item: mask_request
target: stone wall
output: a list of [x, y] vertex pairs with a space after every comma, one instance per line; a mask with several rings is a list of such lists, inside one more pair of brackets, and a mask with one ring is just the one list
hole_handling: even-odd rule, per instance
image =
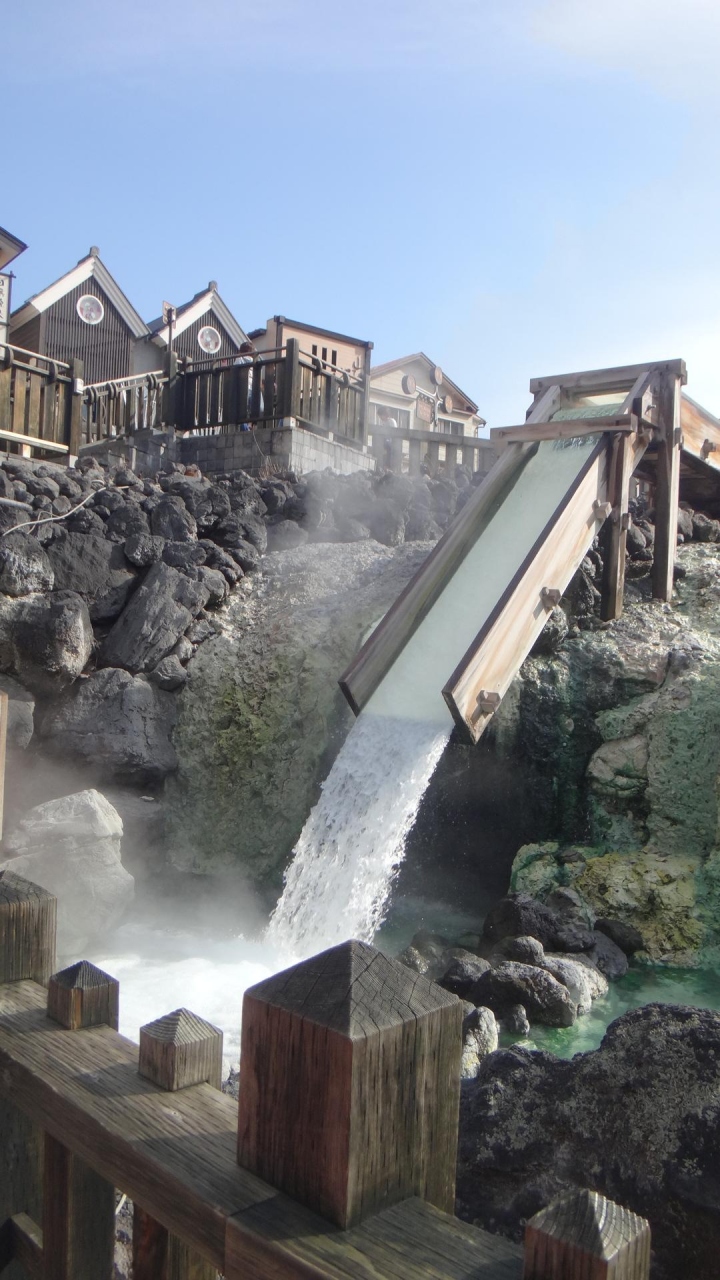
[[257, 476], [267, 470], [293, 471], [299, 474], [330, 468], [341, 474], [375, 470], [375, 460], [364, 445], [361, 449], [352, 448], [333, 439], [332, 433], [320, 435], [298, 426], [282, 426], [244, 432], [237, 429], [216, 434], [178, 435], [172, 427], [161, 431], [148, 430], [83, 447], [81, 456], [91, 456], [105, 466], [128, 466], [138, 475], [153, 474], [175, 462], [198, 465], [203, 473], [211, 475], [241, 470]]

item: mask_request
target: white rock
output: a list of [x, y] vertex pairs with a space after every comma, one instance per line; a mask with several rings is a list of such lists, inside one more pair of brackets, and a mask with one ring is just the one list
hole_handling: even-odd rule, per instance
[[593, 1000], [608, 993], [609, 988], [607, 979], [586, 958], [576, 955], [546, 954], [542, 967], [566, 987], [577, 1006], [578, 1016], [590, 1011]]
[[58, 899], [58, 949], [61, 955], [75, 958], [88, 941], [106, 932], [118, 923], [134, 896], [134, 879], [122, 866], [120, 850], [123, 827], [119, 814], [102, 794], [95, 790], [87, 790], [42, 804], [31, 810], [5, 841], [5, 850], [11, 856], [0, 868], [10, 869], [55, 894]]
[[480, 1005], [463, 1021], [463, 1048], [461, 1066], [461, 1078], [472, 1079], [477, 1075], [483, 1058], [498, 1048], [499, 1038], [497, 1022], [493, 1011]]

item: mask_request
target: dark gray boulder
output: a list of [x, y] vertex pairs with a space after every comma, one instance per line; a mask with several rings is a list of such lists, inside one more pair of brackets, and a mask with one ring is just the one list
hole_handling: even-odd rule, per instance
[[20, 531], [0, 538], [0, 592], [14, 597], [25, 596], [34, 592], [47, 591], [52, 590], [54, 583], [53, 568], [44, 549], [34, 536]]
[[461, 1105], [457, 1191], [459, 1216], [521, 1240], [525, 1220], [559, 1194], [589, 1186], [650, 1220], [653, 1245], [652, 1280], [716, 1280], [720, 1239], [720, 1164], [718, 1082], [720, 1055], [720, 1014], [706, 1010], [655, 1004], [631, 1011], [611, 1024], [599, 1049], [567, 1060], [517, 1047], [499, 1051], [482, 1060], [475, 1080], [464, 1086]]
[[18, 677], [24, 686], [36, 694], [51, 695], [78, 677], [90, 658], [93, 646], [93, 632], [87, 606], [80, 596], [68, 591], [58, 591], [46, 596], [35, 595], [18, 599], [0, 596], [0, 669]]
[[135, 677], [123, 670], [111, 668], [94, 672], [78, 682], [50, 706], [41, 719], [39, 733], [48, 751], [66, 758], [82, 760], [97, 779], [111, 778], [143, 785], [158, 783], [177, 767], [177, 758], [170, 737], [175, 719], [175, 700], [173, 695], [158, 688], [143, 677]]
[[56, 589], [75, 591], [87, 602], [91, 619], [96, 622], [113, 620], [122, 612], [137, 581], [137, 576], [127, 563], [122, 548], [96, 533], [68, 532], [64, 538], [54, 541], [48, 546], [47, 555], [55, 576]]
[[510, 937], [502, 939], [493, 952], [493, 959], [497, 958], [516, 961], [522, 963], [542, 966], [544, 959], [544, 949], [542, 945], [536, 938], [528, 936]]
[[495, 904], [486, 917], [483, 926], [483, 936], [489, 941], [495, 943], [507, 937], [531, 937], [537, 939], [545, 947], [551, 948], [555, 946], [560, 925], [559, 917], [555, 912], [527, 894], [518, 893], [509, 895]]
[[230, 497], [226, 489], [218, 485], [211, 485], [198, 497], [190, 508], [195, 518], [199, 532], [212, 529], [214, 525], [229, 515], [231, 511]]
[[503, 1029], [513, 1035], [522, 1037], [526, 1037], [530, 1035], [530, 1025], [525, 1008], [522, 1004], [516, 1004], [508, 1007], [504, 1012], [502, 1018], [502, 1023]]
[[293, 549], [308, 542], [309, 536], [306, 530], [293, 520], [285, 519], [268, 527], [268, 551], [273, 552], [279, 552]]
[[626, 974], [629, 966], [626, 954], [611, 938], [601, 931], [594, 931], [593, 936], [593, 947], [587, 951], [588, 957], [601, 973], [611, 980], [617, 980]]
[[[227, 549], [228, 553], [242, 569], [245, 574], [249, 574], [256, 571], [260, 568], [261, 560], [261, 556], [257, 548], [247, 541], [241, 540], [238, 543]], [[292, 545], [296, 546], [299, 544], [295, 543]]]
[[552, 1026], [571, 1026], [576, 1018], [576, 1006], [567, 988], [549, 973], [534, 966], [510, 961], [504, 961], [482, 974], [466, 995], [476, 1005], [486, 1005], [500, 1016], [512, 1005], [523, 1004], [530, 1020]]
[[197, 533], [197, 526], [194, 518], [187, 509], [182, 499], [176, 496], [168, 495], [159, 500], [152, 510], [150, 516], [151, 533], [173, 541], [194, 541]]
[[123, 509], [125, 502], [124, 495], [115, 489], [103, 488], [98, 491], [92, 501], [92, 506], [98, 513], [103, 512], [107, 513], [106, 518], [114, 511]]
[[437, 981], [444, 989], [464, 999], [472, 999], [471, 995], [478, 981], [491, 967], [490, 962], [480, 957], [463, 956], [453, 959], [443, 974]]
[[241, 544], [249, 542], [262, 554], [267, 549], [268, 541], [267, 529], [262, 520], [251, 512], [233, 512], [217, 524], [213, 532], [218, 542], [223, 546], [230, 548], [237, 547]]
[[204, 583], [190, 581], [186, 575], [161, 562], [153, 566], [100, 647], [99, 659], [103, 666], [120, 667], [135, 673], [152, 670], [170, 651], [195, 617], [208, 601], [209, 591]]
[[104, 535], [105, 523], [98, 513], [86, 506], [75, 512], [64, 523], [66, 530], [84, 534], [94, 532]]
[[643, 936], [638, 929], [632, 925], [618, 919], [600, 918], [595, 921], [595, 930], [604, 934], [629, 957], [645, 947]]
[[167, 564], [179, 569], [185, 569], [190, 566], [204, 565], [207, 558], [207, 551], [202, 544], [195, 542], [169, 541], [164, 544], [162, 551], [162, 560]]
[[114, 541], [123, 542], [129, 537], [146, 534], [150, 532], [149, 520], [145, 512], [135, 503], [125, 502], [122, 506], [111, 512], [105, 527], [106, 536]]
[[137, 534], [128, 538], [124, 546], [124, 555], [130, 563], [138, 567], [148, 567], [162, 559], [166, 541], [163, 537], [149, 534]]
[[149, 673], [148, 678], [160, 688], [171, 692], [181, 687], [188, 679], [187, 673], [182, 665], [178, 656], [171, 654], [162, 660], [154, 670]]

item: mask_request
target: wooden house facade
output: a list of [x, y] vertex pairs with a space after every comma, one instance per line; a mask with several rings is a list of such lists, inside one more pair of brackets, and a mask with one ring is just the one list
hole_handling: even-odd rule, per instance
[[303, 353], [320, 361], [323, 367], [334, 368], [351, 376], [360, 378], [369, 375], [373, 343], [341, 333], [303, 322], [292, 320], [277, 314], [268, 320], [265, 327], [252, 330], [249, 336], [258, 351], [263, 352], [282, 349], [290, 338], [297, 340]]
[[451, 436], [476, 437], [486, 421], [479, 415], [478, 405], [425, 354], [421, 352], [372, 367], [370, 375], [369, 414], [369, 430], [380, 422], [383, 409], [387, 410], [400, 429], [432, 431]]
[[11, 314], [9, 339], [12, 344], [55, 360], [69, 362], [74, 359], [82, 360], [85, 383], [94, 383], [127, 377], [131, 373], [135, 345], [149, 337], [149, 329], [100, 259], [98, 249], [94, 247], [74, 268]]
[[[188, 302], [177, 308], [172, 334], [172, 350], [178, 357], [191, 360], [214, 359], [220, 361], [235, 360], [242, 344], [248, 341], [247, 335], [219, 294], [216, 281], [210, 281], [206, 289], [198, 293]], [[170, 339], [169, 327], [161, 317], [148, 323], [149, 338], [136, 346], [133, 361], [133, 372], [143, 372], [162, 368]]]

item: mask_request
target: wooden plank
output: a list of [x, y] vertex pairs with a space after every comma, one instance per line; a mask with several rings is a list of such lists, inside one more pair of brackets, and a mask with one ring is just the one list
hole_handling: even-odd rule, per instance
[[[359, 714], [406, 643], [437, 600], [447, 580], [455, 571], [477, 538], [490, 512], [511, 486], [517, 473], [534, 446], [526, 444], [510, 446], [456, 517], [413, 579], [404, 590], [340, 678], [340, 686], [355, 714]], [[383, 439], [373, 434], [373, 448], [377, 456], [382, 457]]]
[[608, 476], [608, 500], [612, 508], [611, 515], [603, 530], [604, 545], [603, 552], [603, 572], [601, 588], [601, 618], [606, 621], [618, 618], [622, 614], [625, 575], [627, 532], [629, 517], [630, 480], [646, 451], [649, 443], [649, 435], [616, 436], [612, 442]]
[[6, 758], [7, 734], [9, 707], [9, 699], [7, 693], [0, 693], [0, 841], [3, 835], [4, 801]]
[[485, 1232], [442, 1213], [420, 1200], [410, 1199], [373, 1216], [346, 1232], [303, 1210], [288, 1197], [279, 1196], [266, 1204], [242, 1213], [228, 1222], [225, 1280], [315, 1280], [522, 1280], [522, 1250], [512, 1242]]
[[631, 414], [620, 416], [613, 416], [583, 419], [562, 420], [497, 428], [490, 431], [491, 438], [499, 443], [570, 438], [592, 435], [607, 431], [617, 431], [633, 432], [637, 430], [637, 420]]
[[0, 427], [6, 434], [11, 434], [12, 422], [12, 390], [13, 370], [11, 366], [6, 367], [0, 364]]
[[459, 1102], [462, 1006], [459, 1001], [369, 945], [350, 940], [258, 984], [244, 994], [238, 1140], [238, 1161], [305, 1205], [345, 1228], [406, 1196], [419, 1195], [449, 1212], [453, 1209]]
[[39, 438], [40, 432], [41, 388], [46, 376], [39, 371], [28, 373], [28, 382], [26, 415], [27, 435], [32, 438]]
[[409, 445], [409, 474], [412, 476], [417, 476], [421, 474], [422, 458], [421, 442], [410, 438]]
[[601, 393], [607, 391], [629, 389], [639, 376], [653, 370], [665, 371], [681, 378], [683, 385], [687, 380], [685, 360], [681, 359], [607, 368], [530, 379], [529, 390], [536, 395], [554, 384], [564, 390], [571, 390]]
[[548, 618], [543, 588], [564, 590], [584, 557], [604, 517], [597, 514], [592, 504], [607, 501], [607, 451], [602, 441], [595, 448], [568, 495], [553, 515], [493, 612], [443, 689], [443, 695], [457, 724], [473, 742], [478, 742], [494, 711], [484, 694], [503, 697]]
[[0, 1226], [0, 1272], [6, 1280], [10, 1277], [21, 1277], [26, 1280], [44, 1280], [45, 1274], [42, 1248], [43, 1242], [41, 1229], [28, 1213], [20, 1212], [5, 1219]]
[[682, 449], [715, 471], [720, 471], [720, 420], [683, 393], [681, 400], [680, 422], [683, 440]]
[[170, 1095], [138, 1075], [138, 1047], [107, 1027], [95, 1027], [72, 1035], [45, 1016], [45, 990], [33, 982], [19, 982], [0, 987], [0, 1091], [60, 1142], [221, 1271], [223, 1266], [226, 1217], [275, 1194], [275, 1190], [237, 1165], [237, 1104], [209, 1085], [197, 1085]]
[[115, 1193], [113, 1187], [53, 1137], [46, 1135], [44, 1153], [43, 1237], [45, 1270], [43, 1280], [112, 1280], [114, 1264], [115, 1218]]
[[11, 431], [16, 435], [24, 436], [26, 429], [26, 407], [28, 375], [23, 371], [15, 369], [13, 383], [13, 398]]
[[656, 479], [654, 499], [655, 536], [653, 550], [654, 559], [652, 576], [653, 598], [665, 601], [672, 600], [677, 539], [677, 523], [681, 450], [680, 401], [680, 377], [666, 372], [660, 379], [658, 402], [658, 415], [661, 438], [657, 444]]
[[49, 1017], [69, 1030], [77, 1030], [97, 1025], [106, 1025], [118, 1030], [119, 994], [119, 982], [90, 962], [80, 961], [53, 975], [48, 984], [47, 1012]]
[[25, 435], [21, 435], [9, 430], [0, 429], [0, 439], [2, 439], [28, 446], [32, 446], [36, 449], [58, 453], [68, 453], [68, 446], [64, 444], [60, 445], [49, 441], [39, 441], [36, 437]]

